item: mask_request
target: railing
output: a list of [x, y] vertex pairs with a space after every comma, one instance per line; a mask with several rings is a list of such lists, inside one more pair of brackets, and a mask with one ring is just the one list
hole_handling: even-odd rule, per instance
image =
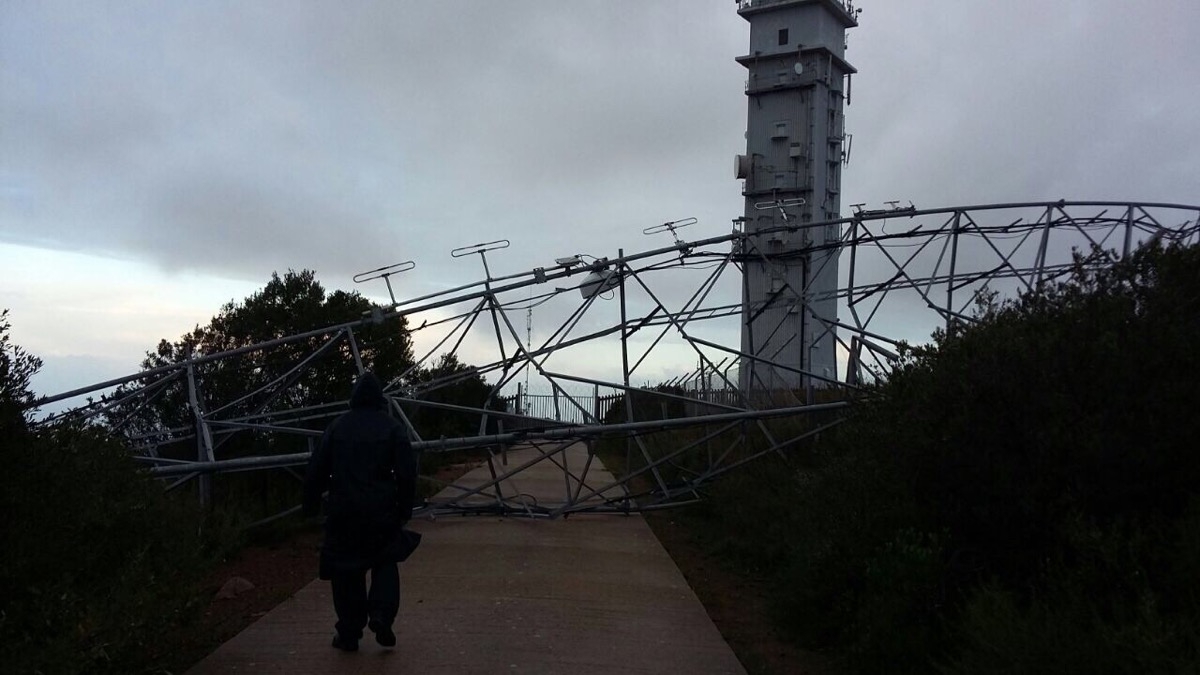
[[[505, 420], [505, 427], [511, 429], [534, 425], [540, 420], [566, 424], [589, 424], [588, 414], [602, 423], [609, 418], [615, 406], [621, 403], [623, 394], [618, 393], [597, 395], [593, 394], [569, 395], [560, 393], [544, 394], [523, 394], [502, 398], [505, 409], [510, 412], [532, 418], [529, 422], [518, 420]], [[740, 392], [732, 389], [714, 389], [710, 390], [684, 390], [673, 392], [677, 396], [693, 399], [695, 403], [685, 403], [687, 414], [691, 416], [701, 416], [744, 404]], [[613, 421], [625, 421], [624, 410], [619, 410]]]
[[[738, 11], [754, 8], [768, 6], [793, 1], [795, 0], [737, 0]], [[835, 0], [851, 18], [856, 17], [857, 9], [855, 8], [853, 0]]]
[[[531, 418], [567, 424], [590, 424], [589, 415], [602, 422], [615, 403], [621, 399], [621, 394], [587, 394], [579, 395], [554, 392], [550, 394], [533, 394], [523, 393], [502, 399], [507, 409], [521, 415]], [[528, 426], [520, 421], [507, 421], [505, 426], [512, 427]]]

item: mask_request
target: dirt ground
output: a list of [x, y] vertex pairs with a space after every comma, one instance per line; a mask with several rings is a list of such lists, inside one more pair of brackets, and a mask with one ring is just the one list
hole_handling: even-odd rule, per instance
[[743, 577], [731, 572], [694, 543], [687, 529], [676, 522], [676, 514], [671, 511], [648, 512], [646, 518], [656, 536], [670, 555], [706, 609], [707, 613], [750, 675], [786, 675], [798, 674], [835, 675], [838, 671], [832, 658], [798, 648], [783, 638], [771, 623], [768, 607], [770, 590], [763, 581]]
[[[167, 672], [182, 673], [218, 647], [306, 585], [316, 577], [321, 534], [315, 526], [279, 544], [249, 546], [216, 568], [205, 581], [205, 590], [211, 600], [196, 621], [180, 630], [179, 636], [174, 640], [174, 657], [169, 660]], [[218, 599], [216, 595], [223, 585], [232, 578], [241, 578], [253, 584], [253, 588], [226, 599]]]

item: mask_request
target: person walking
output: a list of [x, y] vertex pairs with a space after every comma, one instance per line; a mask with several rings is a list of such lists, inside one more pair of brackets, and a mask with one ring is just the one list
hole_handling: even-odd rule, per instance
[[[328, 491], [324, 540], [320, 551], [319, 578], [330, 581], [337, 621], [333, 647], [345, 651], [356, 651], [365, 626], [370, 628], [380, 646], [393, 647], [397, 641], [392, 627], [399, 608], [399, 575], [397, 565], [419, 543], [419, 535], [401, 528], [411, 519], [419, 461], [411, 446], [406, 427], [388, 414], [380, 380], [369, 371], [359, 376], [352, 390], [349, 410], [330, 424], [309, 461], [304, 482], [302, 510], [307, 517], [319, 514], [322, 493]], [[365, 581], [368, 570], [371, 576], [369, 592]]]

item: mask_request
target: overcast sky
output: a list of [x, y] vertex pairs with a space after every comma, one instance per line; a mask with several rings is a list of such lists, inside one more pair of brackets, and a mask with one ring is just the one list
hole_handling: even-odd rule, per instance
[[[744, 149], [744, 71], [733, 59], [747, 51], [748, 29], [731, 0], [633, 0], [373, 2], [71, 2], [0, 0], [0, 307], [10, 307], [15, 341], [47, 360], [46, 392], [132, 371], [144, 351], [209, 319], [226, 300], [248, 296], [276, 270], [312, 268], [328, 288], [349, 288], [354, 273], [411, 258], [418, 266], [397, 289], [406, 297], [481, 277], [477, 260], [449, 258], [451, 248], [504, 237], [514, 245], [491, 260], [497, 273], [523, 271], [569, 254], [609, 255], [668, 243], [641, 236], [642, 227], [694, 215], [693, 237], [725, 233], [743, 208], [732, 157]], [[1200, 2], [1091, 0], [972, 2], [957, 0], [862, 0], [861, 26], [850, 32], [847, 57], [858, 69], [846, 126], [854, 138], [842, 205], [909, 199], [921, 207], [1063, 198], [1200, 203], [1199, 57]]]

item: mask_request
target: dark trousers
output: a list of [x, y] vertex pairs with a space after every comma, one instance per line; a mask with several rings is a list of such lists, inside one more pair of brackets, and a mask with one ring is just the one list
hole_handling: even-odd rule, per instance
[[366, 583], [366, 570], [332, 575], [331, 582], [334, 606], [338, 619], [336, 627], [338, 633], [347, 639], [359, 639], [369, 619], [385, 627], [391, 627], [399, 610], [399, 582], [398, 567], [396, 563], [384, 563], [370, 569], [371, 581], [369, 592]]

